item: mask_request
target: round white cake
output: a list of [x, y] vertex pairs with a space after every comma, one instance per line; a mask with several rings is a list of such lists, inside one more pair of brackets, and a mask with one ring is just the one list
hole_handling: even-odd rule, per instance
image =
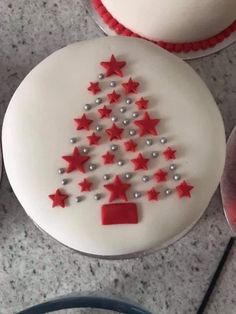
[[161, 40], [174, 43], [191, 42], [209, 38], [219, 33], [235, 21], [236, 17], [236, 0], [151, 0], [147, 1], [143, 0], [130, 1], [122, 0], [101, 0], [102, 4], [106, 7], [113, 17], [126, 27], [134, 32], [153, 40]]
[[4, 159], [7, 173], [13, 190], [27, 213], [40, 228], [65, 245], [86, 254], [105, 256], [125, 256], [161, 248], [179, 238], [193, 226], [203, 213], [218, 185], [223, 170], [225, 154], [225, 139], [224, 128], [221, 116], [212, 96], [203, 82], [187, 64], [153, 44], [143, 40], [120, 37], [107, 37], [73, 44], [54, 53], [33, 69], [17, 89], [9, 105], [4, 119], [2, 138]]

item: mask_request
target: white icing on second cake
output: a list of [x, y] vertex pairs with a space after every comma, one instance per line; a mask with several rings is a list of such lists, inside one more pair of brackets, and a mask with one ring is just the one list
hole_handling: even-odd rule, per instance
[[[7, 173], [15, 194], [28, 214], [40, 228], [62, 243], [72, 248], [85, 253], [106, 256], [130, 254], [163, 247], [187, 232], [203, 213], [209, 202], [219, 182], [224, 163], [225, 151], [224, 129], [221, 117], [213, 98], [202, 81], [187, 64], [152, 44], [142, 40], [117, 37], [107, 37], [73, 44], [52, 54], [36, 67], [24, 80], [14, 95], [9, 105], [3, 124], [3, 151]], [[57, 172], [58, 168], [65, 167], [66, 163], [62, 156], [71, 155], [74, 147], [88, 146], [86, 136], [95, 131], [96, 125], [101, 124], [104, 130], [111, 126], [111, 119], [102, 119], [92, 124], [91, 131], [77, 130], [73, 119], [81, 117], [84, 113], [93, 120], [98, 109], [108, 102], [95, 105], [95, 99], [100, 96], [103, 100], [111, 91], [110, 82], [115, 81], [117, 86], [113, 89], [122, 92], [121, 84], [127, 81], [130, 77], [140, 83], [139, 94], [128, 95], [134, 100], [141, 96], [149, 100], [149, 114], [160, 119], [158, 126], [159, 135], [153, 138], [153, 145], [145, 145], [146, 139], [153, 136], [140, 137], [134, 136], [139, 148], [136, 153], [125, 152], [123, 148], [124, 139], [114, 141], [119, 147], [116, 153], [125, 163], [121, 166], [115, 164], [108, 167], [101, 162], [101, 157], [108, 149], [113, 142], [102, 140], [102, 144], [90, 149], [91, 162], [98, 166], [94, 171], [83, 173], [76, 171], [60, 175]], [[127, 182], [132, 183], [132, 189], [127, 194], [129, 201], [137, 203], [139, 220], [137, 224], [101, 225], [101, 205], [108, 203], [109, 193], [102, 185], [113, 182], [115, 175], [119, 174], [122, 181], [125, 173], [132, 173], [133, 177]], [[177, 194], [165, 195], [165, 188], [171, 188], [173, 192], [176, 184], [172, 178], [162, 184], [157, 184], [152, 180], [145, 182], [141, 179], [145, 175], [152, 177], [156, 169], [167, 169], [171, 163], [160, 157], [151, 159], [150, 154], [153, 150], [161, 152], [167, 146], [175, 148], [177, 152], [177, 158], [174, 162], [177, 167], [176, 172], [194, 187], [191, 193], [191, 198], [178, 198]], [[126, 61], [127, 65], [122, 69], [124, 77], [111, 76], [99, 81], [102, 91], [94, 96], [87, 91], [88, 83], [98, 81], [97, 75], [104, 71], [99, 62], [109, 60], [113, 53], [118, 60]], [[133, 112], [138, 111], [133, 104], [128, 105], [123, 101], [110, 106], [118, 120], [117, 124], [121, 127], [124, 117], [130, 119]], [[58, 187], [69, 195], [65, 208], [53, 207], [48, 195], [54, 193]], [[140, 151], [152, 161], [149, 170], [134, 170], [129, 160], [136, 157]], [[154, 186], [161, 193], [158, 201], [148, 201], [144, 195], [137, 199], [132, 196], [135, 191], [145, 191]], [[94, 184], [93, 191], [83, 194], [84, 198], [77, 204], [74, 197], [81, 194], [78, 183], [88, 177]], [[94, 109], [88, 112], [84, 110], [84, 104], [92, 104]], [[167, 137], [168, 143], [164, 144], [159, 143], [161, 136]], [[70, 180], [64, 187], [60, 182], [63, 178]], [[106, 182], [103, 178], [105, 173], [113, 177]], [[78, 137], [78, 142], [72, 144], [69, 139]], [[97, 200], [93, 197], [99, 192], [102, 198]], [[119, 112], [122, 106], [126, 107], [126, 113]], [[144, 115], [141, 110], [138, 119]]]
[[236, 0], [151, 0], [147, 1], [143, 0], [130, 1], [124, 0], [102, 0], [102, 2], [109, 12], [116, 20], [127, 28], [136, 33], [149, 39], [176, 43], [181, 42], [190, 42], [207, 39], [219, 33], [235, 21], [236, 17]]

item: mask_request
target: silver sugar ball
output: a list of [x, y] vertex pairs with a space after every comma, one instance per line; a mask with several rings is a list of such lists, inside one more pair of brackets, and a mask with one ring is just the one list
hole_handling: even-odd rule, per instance
[[166, 189], [165, 192], [166, 195], [170, 195], [172, 192], [172, 190], [170, 189]]
[[111, 147], [111, 151], [116, 151], [118, 148], [118, 146], [114, 144], [112, 144]]
[[121, 113], [125, 113], [126, 112], [126, 108], [125, 107], [121, 107], [120, 110]]
[[134, 194], [134, 198], [136, 198], [136, 199], [141, 197], [141, 193], [139, 192], [134, 192], [133, 196]]
[[91, 105], [89, 104], [85, 104], [84, 106], [84, 110], [88, 111], [89, 110], [91, 109]]
[[98, 97], [95, 101], [96, 104], [101, 104], [102, 102], [102, 98]]
[[82, 151], [83, 151], [84, 154], [87, 154], [89, 152], [89, 148], [85, 147], [84, 147]]
[[97, 194], [94, 195], [94, 199], [97, 200], [99, 200], [101, 197], [101, 195], [97, 193]]
[[75, 199], [76, 202], [78, 203], [82, 201], [82, 197], [81, 196], [77, 196]]
[[62, 185], [66, 185], [68, 182], [68, 180], [66, 179], [62, 179], [61, 182]]
[[132, 115], [133, 118], [137, 118], [139, 115], [139, 113], [137, 112], [133, 112]]
[[146, 139], [146, 144], [149, 146], [151, 146], [153, 143], [152, 139]]
[[132, 177], [131, 173], [125, 173], [124, 177], [127, 179], [130, 179]]
[[166, 144], [167, 142], [167, 138], [166, 137], [162, 137], [160, 140], [161, 145], [162, 144]]
[[117, 162], [118, 166], [123, 166], [124, 165], [124, 161], [122, 160], [120, 160]]
[[73, 137], [74, 138], [70, 138], [70, 143], [72, 144], [76, 143], [77, 139]]
[[116, 122], [118, 119], [116, 116], [112, 116], [111, 119], [112, 122]]
[[94, 164], [90, 164], [89, 166], [89, 170], [92, 171], [96, 169], [96, 165]]
[[63, 174], [65, 171], [65, 169], [63, 168], [59, 168], [58, 170], [58, 174]]
[[109, 85], [111, 86], [109, 87], [115, 87], [116, 86], [116, 82], [115, 81], [111, 81]]
[[108, 180], [110, 179], [110, 175], [106, 174], [104, 174], [103, 179], [107, 181]]
[[169, 167], [170, 170], [173, 171], [176, 169], [176, 165], [175, 164], [171, 164]]
[[177, 181], [181, 179], [181, 176], [179, 174], [175, 174], [173, 177], [173, 180]]
[[131, 129], [130, 131], [129, 129], [129, 134], [130, 136], [134, 136], [136, 133], [137, 132], [133, 129]]
[[145, 176], [142, 177], [142, 181], [146, 183], [147, 182], [149, 181], [149, 177], [145, 175]]
[[132, 100], [129, 98], [128, 97], [125, 101], [125, 103], [129, 105], [130, 104], [132, 103]]
[[123, 122], [123, 123], [126, 127], [128, 125], [130, 121], [128, 119], [124, 119]]
[[151, 154], [153, 158], [157, 158], [159, 155], [159, 153], [155, 151], [154, 150]]
[[102, 80], [104, 78], [104, 74], [102, 73], [101, 73], [98, 75], [98, 79]]
[[102, 130], [102, 126], [101, 125], [97, 125], [95, 128], [97, 132], [98, 130], [98, 132]]

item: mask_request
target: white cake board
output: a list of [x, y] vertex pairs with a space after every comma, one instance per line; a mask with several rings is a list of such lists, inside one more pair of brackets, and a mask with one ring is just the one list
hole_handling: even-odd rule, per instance
[[[236, 32], [233, 32], [231, 35], [222, 42], [211, 48], [204, 50], [195, 51], [187, 53], [182, 52], [178, 53], [173, 53], [177, 56], [185, 60], [190, 60], [204, 57], [210, 55], [219, 51], [229, 46], [235, 42], [236, 42]], [[93, 8], [90, 0], [82, 0], [82, 1], [88, 12], [93, 19], [103, 32], [107, 35], [118, 36], [114, 31], [109, 28], [109, 27], [101, 18]]]

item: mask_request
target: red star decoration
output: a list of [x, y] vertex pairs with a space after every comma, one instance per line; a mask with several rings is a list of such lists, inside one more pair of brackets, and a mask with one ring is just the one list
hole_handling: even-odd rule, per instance
[[99, 82], [90, 82], [90, 84], [88, 88], [87, 88], [91, 93], [95, 95], [96, 94], [101, 91], [101, 90], [99, 86]]
[[93, 131], [92, 135], [87, 136], [88, 142], [89, 140], [89, 145], [98, 145], [98, 143], [101, 138], [100, 136], [97, 136]]
[[109, 140], [112, 141], [114, 139], [121, 139], [121, 136], [123, 132], [123, 129], [118, 127], [114, 122], [112, 126], [112, 127], [108, 129], [105, 130], [105, 131], [109, 137]]
[[149, 201], [156, 200], [158, 200], [158, 195], [159, 197], [160, 192], [158, 192], [153, 188], [148, 191], [147, 192], [147, 197]]
[[139, 85], [139, 83], [135, 81], [131, 80], [133, 79], [131, 78], [127, 81], [129, 82], [123, 83], [122, 84], [122, 85], [126, 94], [135, 93], [137, 93], [137, 89]]
[[116, 93], [116, 92], [114, 89], [113, 92], [109, 94], [107, 94], [107, 98], [110, 104], [115, 103], [117, 103], [120, 98], [120, 94]]
[[176, 150], [174, 150], [169, 147], [164, 151], [163, 152], [164, 158], [167, 160], [175, 159], [177, 157], [175, 156]]
[[67, 173], [69, 173], [75, 170], [78, 170], [83, 173], [85, 172], [84, 168], [84, 164], [91, 158], [88, 156], [81, 156], [79, 152], [77, 147], [75, 147], [73, 151], [72, 155], [68, 156], [63, 156], [62, 158], [68, 162], [69, 164], [67, 169]]
[[119, 176], [116, 176], [113, 182], [114, 183], [107, 184], [103, 186], [111, 193], [109, 198], [109, 202], [113, 202], [112, 201], [117, 199], [121, 199], [125, 201], [127, 201], [128, 200], [126, 195], [125, 193], [130, 186], [130, 184], [124, 183], [120, 180]]
[[130, 151], [134, 152], [136, 151], [136, 147], [137, 145], [133, 140], [129, 140], [126, 142], [124, 142], [124, 144], [126, 151]]
[[110, 61], [104, 61], [100, 63], [102, 67], [104, 67], [106, 71], [106, 76], [108, 77], [114, 74], [121, 77], [123, 76], [123, 73], [121, 69], [126, 65], [126, 62], [124, 61], [118, 61], [113, 54], [110, 59]]
[[107, 154], [102, 155], [102, 157], [105, 165], [106, 164], [113, 164], [114, 156], [114, 155], [109, 152], [105, 153]]
[[179, 197], [181, 198], [185, 197], [189, 197], [189, 198], [191, 197], [191, 193], [190, 192], [193, 188], [194, 187], [190, 185], [185, 181], [181, 182], [177, 187], [176, 185], [176, 191]]
[[134, 169], [137, 170], [142, 169], [147, 170], [148, 168], [147, 164], [149, 160], [149, 159], [143, 157], [143, 156], [140, 152], [138, 156], [138, 157], [134, 159], [131, 160], [131, 161], [134, 165]]
[[157, 171], [154, 175], [155, 178], [157, 182], [163, 182], [167, 180], [167, 178], [166, 178], [168, 173], [165, 171], [161, 169]]
[[89, 119], [88, 119], [86, 115], [84, 113], [81, 118], [77, 118], [73, 120], [77, 123], [77, 130], [86, 129], [84, 130], [89, 130], [89, 128], [90, 124], [94, 121]]
[[81, 192], [91, 191], [89, 190], [91, 190], [92, 182], [91, 182], [86, 179], [83, 180], [83, 181], [79, 183], [79, 185], [81, 188]]
[[105, 118], [109, 117], [109, 116], [112, 111], [111, 109], [108, 109], [104, 104], [103, 108], [98, 109], [99, 115], [100, 113], [100, 118]]
[[60, 189], [57, 189], [55, 193], [56, 194], [53, 194], [49, 195], [49, 197], [53, 202], [52, 201], [52, 206], [53, 208], [57, 206], [63, 207], [64, 209], [65, 205], [65, 201], [68, 197], [68, 195], [66, 194], [61, 193]]
[[142, 96], [140, 99], [135, 102], [135, 103], [140, 111], [142, 109], [147, 109], [148, 105], [148, 103], [149, 101], [144, 99]]
[[147, 135], [145, 134], [157, 135], [156, 126], [159, 122], [161, 120], [157, 119], [152, 119], [147, 112], [145, 112], [142, 120], [135, 120], [134, 123], [139, 129], [139, 135], [142, 136]]

